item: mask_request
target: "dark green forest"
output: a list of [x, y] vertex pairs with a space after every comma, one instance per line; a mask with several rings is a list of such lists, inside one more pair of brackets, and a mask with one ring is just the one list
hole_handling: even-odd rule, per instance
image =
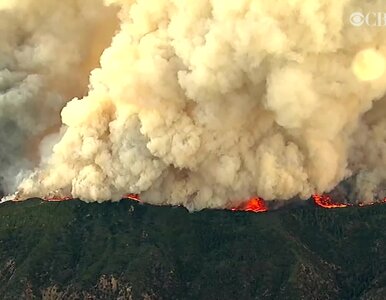
[[36, 199], [25, 202], [0, 204], [0, 299], [206, 299], [210, 300], [245, 299], [386, 299], [386, 205], [378, 205], [329, 210], [309, 205], [261, 213], [236, 212], [217, 210], [207, 210], [191, 213], [181, 207], [155, 207], [127, 200], [118, 203], [88, 204], [78, 201], [50, 203]]

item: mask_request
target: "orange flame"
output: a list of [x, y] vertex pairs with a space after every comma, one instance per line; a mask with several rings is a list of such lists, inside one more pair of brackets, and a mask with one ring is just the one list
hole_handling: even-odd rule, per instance
[[329, 209], [336, 208], [344, 208], [349, 206], [351, 205], [340, 203], [334, 202], [332, 198], [328, 195], [325, 194], [321, 195], [314, 194], [312, 197], [316, 205], [320, 206], [321, 207]]
[[230, 209], [233, 211], [245, 211], [258, 213], [259, 212], [264, 212], [268, 211], [268, 209], [265, 202], [262, 198], [255, 197], [242, 204], [237, 207], [233, 208]]
[[[367, 203], [349, 204], [340, 203], [334, 201], [330, 195], [324, 194], [321, 195], [315, 194], [311, 196], [315, 204], [318, 206], [326, 209], [341, 208], [356, 206], [361, 207], [368, 206], [376, 204], [386, 204], [386, 197], [380, 201]], [[258, 197], [254, 197], [236, 207], [230, 208], [231, 211], [242, 211], [259, 213], [268, 211], [268, 207], [263, 199]], [[44, 201], [51, 202], [60, 202], [64, 201], [75, 200], [71, 197], [54, 195], [50, 195], [43, 198]], [[134, 194], [133, 193], [122, 195], [122, 199], [128, 199], [140, 202], [140, 197], [138, 194]], [[9, 201], [16, 201], [19, 199], [16, 197]]]
[[73, 199], [74, 198], [70, 197], [65, 196], [67, 197], [53, 196], [46, 196], [48, 197], [44, 197], [43, 200], [49, 202], [60, 202], [64, 201], [73, 200]]
[[[72, 197], [66, 196], [61, 196], [55, 195], [53, 196], [47, 196], [43, 198], [44, 201], [51, 202], [59, 202], [63, 201], [74, 200]], [[137, 201], [140, 201], [139, 195], [135, 194], [126, 194], [122, 196], [122, 199], [129, 199]]]
[[361, 207], [370, 206], [376, 204], [382, 204], [386, 203], [386, 198], [380, 201], [375, 202], [371, 202], [352, 204], [347, 204], [336, 202], [331, 198], [331, 196], [325, 194], [321, 195], [314, 194], [312, 197], [314, 201], [315, 204], [323, 208], [331, 209], [332, 208], [342, 208], [356, 206]]
[[122, 196], [122, 199], [128, 199], [136, 201], [140, 201], [140, 198], [138, 194], [126, 194]]

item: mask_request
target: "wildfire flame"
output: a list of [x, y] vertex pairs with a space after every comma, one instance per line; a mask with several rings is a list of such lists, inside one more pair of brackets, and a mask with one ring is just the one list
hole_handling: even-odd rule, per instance
[[[53, 196], [48, 196], [43, 198], [43, 200], [50, 202], [59, 202], [64, 201], [73, 200], [73, 198], [68, 196], [61, 196], [55, 195]], [[137, 201], [140, 201], [139, 195], [137, 194], [126, 194], [122, 196], [122, 199], [129, 199]]]
[[72, 197], [64, 196], [66, 197], [54, 196], [47, 196], [49, 197], [44, 197], [43, 200], [49, 202], [59, 202], [73, 200], [73, 198]]
[[126, 194], [122, 196], [122, 199], [128, 199], [136, 201], [140, 201], [140, 198], [138, 194]]
[[334, 201], [331, 197], [331, 196], [325, 194], [321, 195], [314, 194], [312, 197], [314, 201], [315, 204], [319, 206], [327, 209], [338, 208], [342, 208], [350, 206], [351, 205], [340, 203], [334, 202]]
[[[335, 201], [330, 195], [324, 194], [315, 194], [311, 196], [316, 205], [325, 209], [343, 208], [355, 206], [361, 207], [373, 205], [378, 203], [381, 204], [386, 204], [386, 198], [378, 202], [365, 203], [351, 204], [340, 203]], [[263, 199], [258, 197], [252, 197], [247, 201], [236, 207], [233, 207], [228, 210], [235, 211], [242, 211], [258, 213], [264, 212], [268, 212], [268, 207]], [[74, 200], [74, 198], [67, 196], [61, 196], [53, 194], [45, 197], [44, 196], [43, 200], [49, 202], [60, 202], [65, 201]], [[15, 202], [19, 201], [18, 194], [3, 197], [0, 202], [1, 203], [9, 201], [13, 201]], [[122, 196], [122, 199], [128, 199], [136, 201], [141, 202], [139, 195], [130, 193]]]
[[256, 212], [256, 213], [260, 212], [264, 212], [268, 211], [268, 209], [265, 202], [262, 198], [261, 198], [256, 197], [252, 198], [246, 202], [237, 207], [233, 208], [230, 209], [233, 211], [241, 211]]
[[[327, 209], [338, 208], [342, 208], [354, 206], [353, 204], [347, 204], [336, 202], [331, 198], [331, 196], [325, 194], [321, 195], [314, 194], [312, 197], [316, 205]], [[382, 200], [377, 202], [361, 203], [356, 204], [356, 206], [363, 207], [366, 206], [370, 206], [376, 204], [381, 204], [386, 203], [386, 197]]]
[[[229, 209], [232, 211], [241, 211], [256, 212], [256, 213], [260, 212], [264, 212], [268, 211], [268, 209], [266, 205], [264, 200], [261, 198], [256, 197], [252, 198], [248, 201], [236, 207]], [[140, 201], [140, 198], [138, 194], [126, 194], [122, 196], [122, 199], [128, 199], [136, 201]]]

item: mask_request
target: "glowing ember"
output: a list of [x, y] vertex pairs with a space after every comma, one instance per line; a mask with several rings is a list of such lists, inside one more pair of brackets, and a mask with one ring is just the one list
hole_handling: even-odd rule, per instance
[[[43, 198], [44, 201], [51, 202], [58, 202], [72, 200], [74, 199], [71, 197], [64, 197], [55, 195], [53, 196], [47, 196]], [[139, 196], [140, 195], [134, 194], [126, 194], [122, 196], [122, 199], [129, 199], [137, 201], [140, 201]]]
[[369, 206], [376, 204], [382, 204], [386, 203], [386, 198], [383, 199], [376, 202], [370, 202], [362, 203], [358, 203], [359, 208], [360, 207]]
[[233, 211], [239, 211], [258, 212], [264, 212], [268, 211], [268, 209], [266, 205], [264, 200], [261, 198], [259, 198], [255, 197], [237, 207], [230, 209]]
[[52, 196], [47, 196], [49, 197], [44, 197], [43, 200], [49, 202], [60, 202], [64, 201], [73, 200], [73, 198], [72, 197], [68, 197]]
[[140, 198], [138, 194], [126, 194], [122, 196], [122, 199], [128, 199], [136, 201], [140, 201]]
[[350, 206], [347, 204], [338, 203], [334, 202], [332, 198], [328, 195], [324, 195], [326, 194], [321, 195], [313, 194], [312, 197], [316, 205], [320, 206], [321, 207], [329, 209], [334, 208], [342, 208]]
[[[351, 207], [355, 206], [360, 207], [370, 206], [376, 204], [386, 204], [386, 198], [383, 199], [377, 202], [371, 202], [352, 204], [347, 204], [335, 202], [330, 195], [324, 194], [320, 195], [314, 194], [312, 198], [317, 206], [327, 209], [340, 208]], [[268, 207], [263, 199], [258, 197], [254, 197], [249, 200], [236, 207], [230, 208], [231, 211], [242, 211], [259, 213], [268, 211]], [[60, 202], [65, 201], [74, 200], [74, 198], [67, 196], [63, 196], [55, 195], [51, 195], [44, 197], [43, 200], [49, 202]], [[6, 196], [0, 199], [0, 203], [11, 201], [15, 202], [19, 201], [19, 194]], [[130, 193], [122, 196], [122, 199], [128, 199], [136, 201], [141, 202], [139, 195]]]

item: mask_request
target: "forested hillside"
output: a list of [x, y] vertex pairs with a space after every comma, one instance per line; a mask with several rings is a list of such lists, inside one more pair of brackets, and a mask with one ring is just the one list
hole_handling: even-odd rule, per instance
[[183, 208], [155, 207], [129, 201], [117, 203], [89, 204], [78, 201], [49, 203], [37, 199], [19, 203], [7, 203], [0, 205], [0, 299], [209, 299], [386, 299], [386, 205], [328, 210], [310, 205], [262, 213], [252, 213], [212, 210], [190, 213]]

